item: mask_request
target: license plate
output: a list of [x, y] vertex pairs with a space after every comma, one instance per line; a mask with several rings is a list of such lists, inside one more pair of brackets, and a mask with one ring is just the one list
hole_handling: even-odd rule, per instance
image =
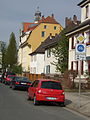
[[46, 97], [46, 99], [51, 100], [56, 100], [56, 98], [52, 97]]
[[22, 83], [20, 84], [26, 85], [26, 83]]

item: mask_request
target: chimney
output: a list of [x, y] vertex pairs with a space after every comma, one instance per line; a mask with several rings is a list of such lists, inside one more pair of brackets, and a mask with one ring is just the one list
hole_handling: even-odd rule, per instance
[[65, 20], [65, 27], [69, 26], [68, 25], [68, 17], [66, 17]]
[[52, 18], [54, 19], [54, 14], [52, 14]]
[[73, 20], [76, 24], [77, 22], [77, 16], [75, 14], [73, 17]]
[[52, 33], [50, 33], [49, 38], [52, 39]]
[[44, 19], [44, 15], [43, 14], [42, 19]]
[[72, 19], [67, 17], [65, 19], [65, 27], [69, 27], [72, 26]]

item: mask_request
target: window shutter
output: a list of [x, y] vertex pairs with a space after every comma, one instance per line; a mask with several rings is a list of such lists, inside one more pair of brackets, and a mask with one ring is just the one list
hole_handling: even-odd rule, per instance
[[83, 75], [83, 61], [81, 61], [81, 75]]
[[72, 45], [71, 47], [73, 50], [74, 46], [74, 35], [72, 38]]
[[73, 70], [73, 62], [71, 62], [71, 70]]
[[78, 60], [76, 63], [76, 71], [78, 75]]
[[88, 70], [90, 76], [90, 59], [88, 62]]

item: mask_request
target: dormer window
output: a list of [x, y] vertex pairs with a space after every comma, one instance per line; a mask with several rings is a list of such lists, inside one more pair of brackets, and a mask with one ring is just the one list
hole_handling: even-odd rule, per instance
[[88, 18], [89, 12], [89, 6], [87, 4], [86, 9], [86, 18]]

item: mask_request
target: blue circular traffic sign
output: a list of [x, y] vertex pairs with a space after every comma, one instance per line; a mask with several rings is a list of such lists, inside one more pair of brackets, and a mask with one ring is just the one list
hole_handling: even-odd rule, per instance
[[83, 52], [84, 50], [84, 46], [83, 45], [79, 45], [78, 44], [77, 49], [79, 52]]

